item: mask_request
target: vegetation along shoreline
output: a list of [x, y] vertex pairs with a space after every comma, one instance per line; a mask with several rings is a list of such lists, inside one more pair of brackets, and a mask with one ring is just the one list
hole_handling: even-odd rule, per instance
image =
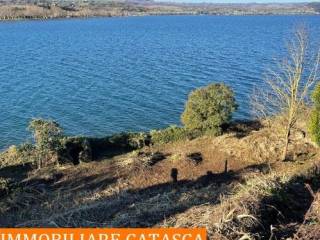
[[81, 1], [77, 2], [71, 1], [31, 1], [18, 0], [12, 1], [2, 0], [0, 3], [0, 20], [6, 21], [11, 20], [16, 20], [37, 19], [41, 20], [50, 19], [105, 17], [145, 16], [176, 15], [215, 15], [234, 16], [267, 15], [319, 15], [320, 11], [320, 3], [272, 4], [205, 4], [206, 3], [198, 4], [168, 3], [149, 1]]

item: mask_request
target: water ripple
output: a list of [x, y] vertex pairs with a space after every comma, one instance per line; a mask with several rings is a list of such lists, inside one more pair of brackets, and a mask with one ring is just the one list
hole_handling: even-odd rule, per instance
[[116, 132], [145, 130], [164, 127], [170, 124], [179, 124], [185, 101], [189, 92], [193, 89], [214, 82], [224, 82], [232, 87], [240, 104], [240, 108], [235, 117], [248, 119], [250, 111], [247, 103], [254, 85], [260, 84], [265, 68], [274, 63], [272, 59], [282, 54], [282, 43], [294, 24], [299, 21], [309, 24], [312, 31], [312, 37], [316, 40], [320, 33], [319, 16], [252, 16], [240, 17], [206, 16], [163, 16], [159, 17], [125, 18], [103, 19], [44, 21], [25, 21], [6, 23], [0, 23], [0, 106], [2, 111], [0, 115], [0, 149], [30, 139], [26, 129], [28, 121], [33, 117], [53, 118], [60, 122], [68, 134], [79, 134], [95, 136], [102, 136]]

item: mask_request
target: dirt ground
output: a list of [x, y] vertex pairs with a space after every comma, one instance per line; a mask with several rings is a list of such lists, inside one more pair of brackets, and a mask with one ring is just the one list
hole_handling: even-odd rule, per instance
[[0, 227], [27, 226], [76, 227], [193, 227], [206, 226], [210, 239], [288, 239], [319, 239], [319, 170], [318, 149], [313, 145], [302, 127], [294, 131], [290, 145], [290, 159], [286, 162], [278, 161], [283, 143], [280, 137], [281, 125], [268, 127], [261, 123], [237, 123], [221, 137], [204, 137], [193, 140], [148, 147], [135, 151], [94, 162], [47, 168], [33, 172], [28, 165], [8, 167], [0, 170], [0, 176], [10, 178], [13, 182], [9, 192], [0, 197]]

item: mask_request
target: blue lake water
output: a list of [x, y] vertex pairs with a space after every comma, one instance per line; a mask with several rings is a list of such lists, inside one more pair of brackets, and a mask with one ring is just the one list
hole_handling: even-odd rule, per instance
[[43, 21], [0, 22], [0, 149], [27, 140], [31, 137], [25, 128], [32, 117], [39, 117], [55, 119], [63, 126], [67, 134], [78, 134], [94, 136], [101, 136], [122, 131], [138, 131], [164, 127], [171, 124], [178, 124], [188, 94], [192, 89], [213, 82], [224, 82], [233, 88], [240, 106], [235, 118], [250, 118], [249, 98], [254, 85], [261, 83], [265, 70], [274, 63], [273, 58], [282, 55], [285, 40], [295, 24], [304, 23], [308, 25], [311, 33], [311, 40], [319, 39], [320, 27], [320, 16], [160, 16], [155, 17], [103, 18]]

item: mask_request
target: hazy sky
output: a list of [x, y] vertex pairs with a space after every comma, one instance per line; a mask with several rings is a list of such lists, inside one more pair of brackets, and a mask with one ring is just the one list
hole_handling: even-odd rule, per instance
[[199, 3], [203, 2], [220, 3], [254, 3], [252, 2], [259, 3], [286, 3], [307, 2], [319, 2], [319, 0], [280, 0], [164, 0], [162, 1], [173, 2], [186, 2]]

